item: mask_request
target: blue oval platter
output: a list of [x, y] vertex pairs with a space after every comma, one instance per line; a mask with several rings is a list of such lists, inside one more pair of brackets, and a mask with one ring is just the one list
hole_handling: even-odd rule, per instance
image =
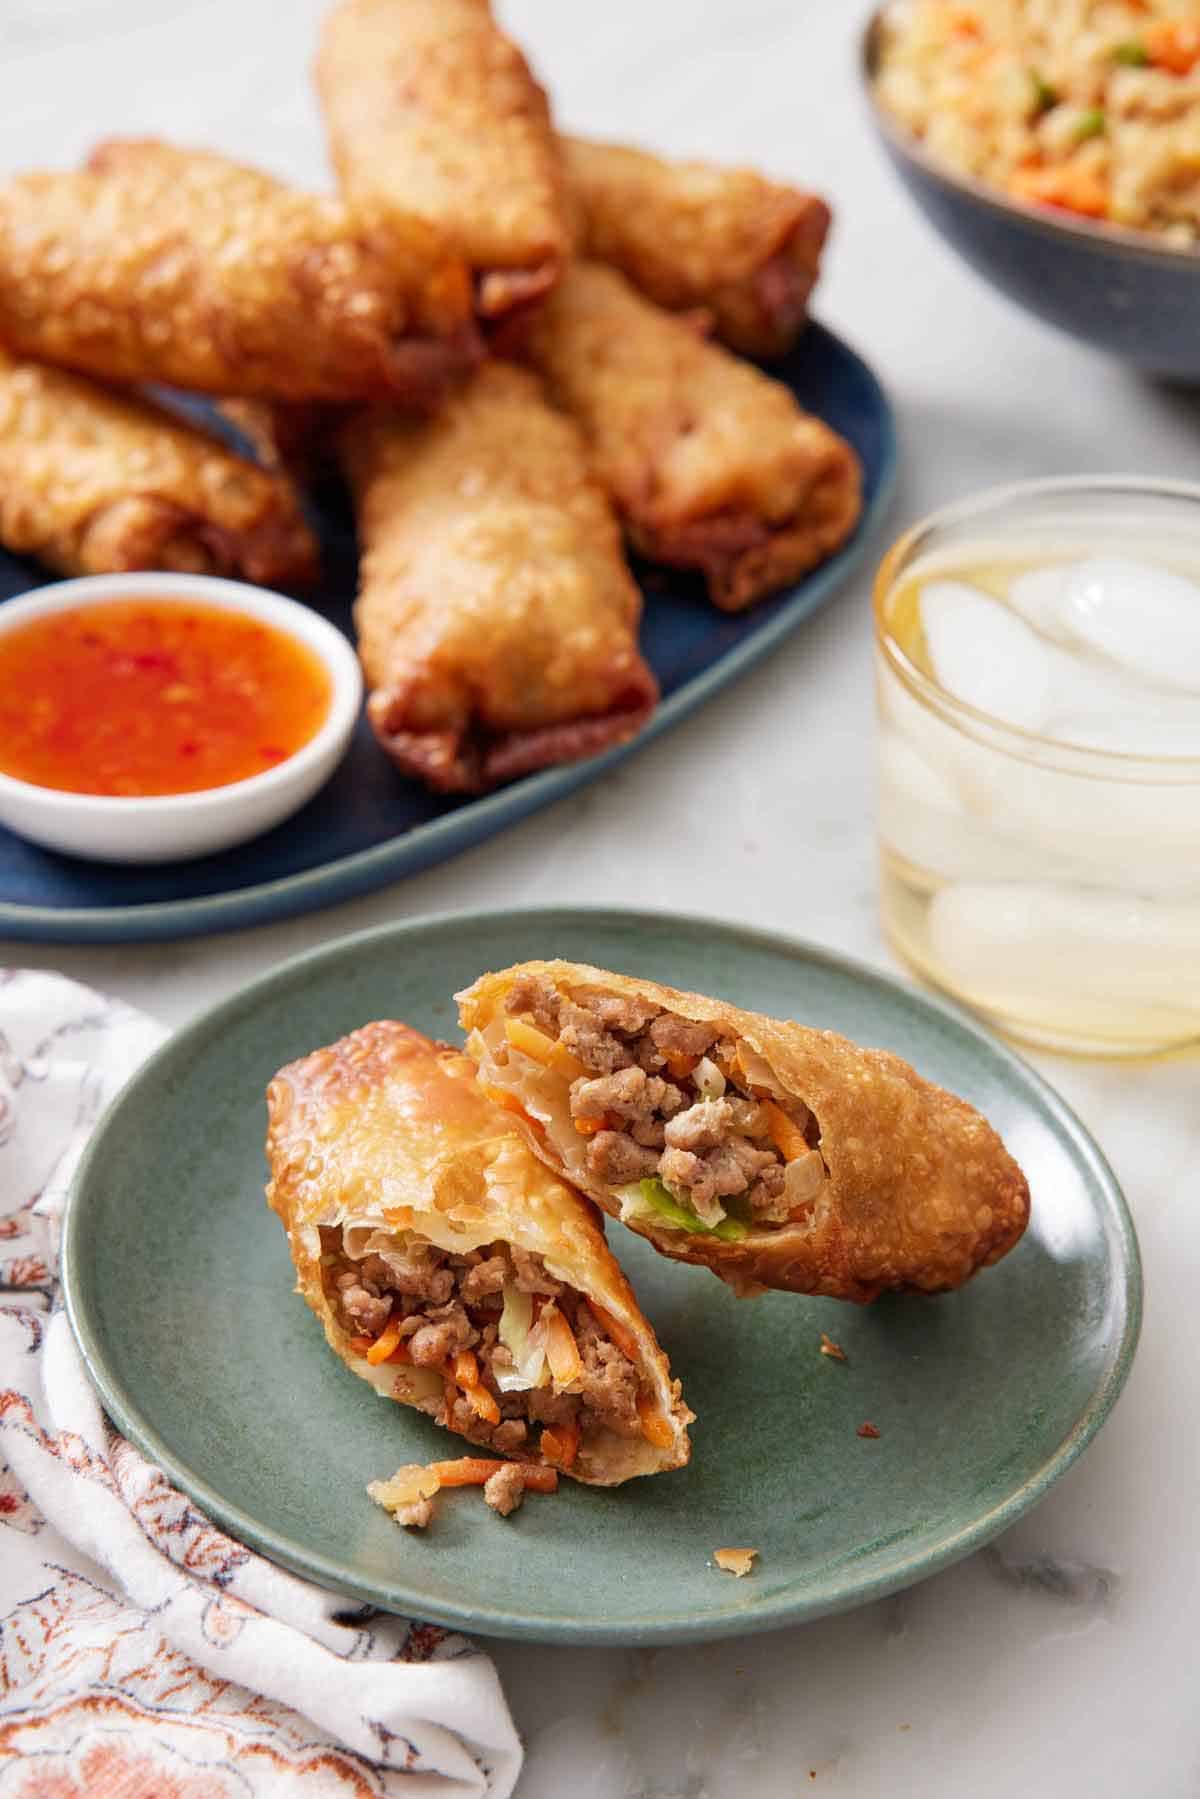
[[[743, 615], [724, 615], [707, 603], [698, 583], [673, 571], [641, 571], [646, 599], [641, 645], [661, 684], [662, 704], [636, 741], [586, 761], [535, 774], [482, 798], [456, 799], [432, 794], [391, 767], [362, 719], [350, 751], [329, 784], [292, 820], [242, 846], [204, 859], [145, 867], [107, 865], [45, 852], [0, 827], [0, 933], [12, 939], [83, 942], [141, 941], [212, 933], [285, 918], [377, 889], [465, 850], [598, 776], [670, 726], [746, 669], [834, 595], [863, 555], [890, 496], [896, 460], [894, 421], [886, 396], [870, 368], [834, 334], [814, 323], [791, 354], [770, 370], [853, 445], [863, 464], [865, 509], [857, 532], [842, 551], [794, 586]], [[349, 636], [356, 581], [356, 556], [351, 515], [341, 494], [322, 495], [315, 511], [324, 551], [325, 581], [313, 604]], [[35, 565], [0, 552], [0, 601], [29, 590], [51, 578]]]

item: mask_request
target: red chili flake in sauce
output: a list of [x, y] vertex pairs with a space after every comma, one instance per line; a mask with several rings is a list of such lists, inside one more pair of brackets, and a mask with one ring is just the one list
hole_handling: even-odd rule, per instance
[[324, 665], [306, 645], [286, 632], [246, 614], [206, 605], [151, 599], [100, 602], [47, 615], [0, 634], [0, 770], [23, 781], [64, 791], [136, 797], [189, 792], [228, 785], [279, 764], [317, 734], [329, 711], [332, 687]]

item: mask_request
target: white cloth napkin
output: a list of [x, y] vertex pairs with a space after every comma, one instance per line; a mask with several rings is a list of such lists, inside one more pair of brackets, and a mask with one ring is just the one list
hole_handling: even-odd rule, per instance
[[103, 1107], [164, 1034], [149, 1018], [61, 977], [36, 971], [0, 970], [0, 1796], [4, 1799], [121, 1799], [152, 1793], [155, 1799], [393, 1799], [508, 1799], [520, 1770], [521, 1749], [494, 1666], [462, 1637], [353, 1604], [288, 1574], [223, 1534], [112, 1428], [103, 1414], [57, 1297], [58, 1228], [72, 1173]]

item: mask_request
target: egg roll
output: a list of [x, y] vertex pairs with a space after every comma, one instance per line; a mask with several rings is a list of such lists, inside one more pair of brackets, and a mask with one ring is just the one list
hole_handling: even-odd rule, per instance
[[156, 382], [205, 393], [299, 401], [352, 401], [393, 397], [414, 405], [435, 405], [451, 377], [482, 353], [471, 315], [466, 268], [422, 221], [352, 219], [340, 200], [302, 192], [221, 156], [145, 140], [100, 145], [83, 172], [30, 172], [0, 187], [0, 341], [14, 351], [114, 382]]
[[817, 195], [769, 180], [754, 170], [667, 159], [631, 146], [567, 137], [561, 140], [581, 254], [617, 267], [647, 297], [671, 311], [707, 310], [716, 335], [737, 352], [763, 358], [783, 355], [806, 323], [808, 298], [817, 280], [830, 221], [829, 207]]
[[311, 403], [277, 403], [263, 400], [232, 397], [217, 401], [215, 409], [250, 450], [261, 467], [286, 473], [303, 488], [325, 473], [332, 460], [332, 436], [346, 415], [348, 409]]
[[429, 421], [377, 410], [355, 416], [342, 428], [337, 445], [355, 496], [361, 555], [356, 621], [374, 731], [396, 764], [441, 791], [478, 791], [548, 764], [579, 759], [633, 736], [652, 712], [658, 688], [636, 645], [642, 598], [622, 559], [619, 530], [601, 489], [591, 480], [578, 430], [548, 405], [535, 378], [524, 370], [492, 361], [455, 392], [441, 413]]
[[477, 1086], [471, 1061], [400, 1023], [380, 1020], [284, 1068], [268, 1087], [268, 1202], [286, 1229], [300, 1293], [320, 1320], [331, 1349], [381, 1396], [414, 1407], [459, 1435], [524, 1464], [549, 1464], [586, 1483], [606, 1486], [687, 1463], [691, 1414], [633, 1291], [606, 1244], [598, 1213], [532, 1155], [511, 1113], [492, 1103]]
[[140, 397], [113, 391], [82, 377], [0, 352], [0, 542], [15, 554], [31, 556], [62, 575], [81, 575], [151, 569], [232, 575], [269, 586], [302, 587], [316, 578], [318, 546], [302, 515], [294, 488], [284, 476], [257, 468], [199, 430]]
[[546, 97], [518, 47], [496, 26], [488, 0], [340, 0], [327, 15], [317, 61], [317, 82], [332, 159], [343, 191], [351, 204], [407, 216], [415, 211], [459, 246], [472, 270], [475, 308], [483, 320], [495, 324], [531, 305], [553, 284], [569, 251], [570, 233], [560, 155]]
[[522, 1107], [532, 1147], [547, 1163], [668, 1257], [707, 1266], [740, 1293], [775, 1288], [865, 1303], [886, 1289], [928, 1293], [952, 1289], [1006, 1254], [1023, 1234], [1029, 1215], [1028, 1183], [994, 1130], [970, 1104], [925, 1081], [899, 1057], [796, 1022], [765, 1017], [701, 996], [575, 963], [547, 960], [484, 975], [458, 999], [469, 1052], [486, 1087]]
[[851, 534], [861, 510], [861, 476], [855, 451], [823, 422], [802, 410], [789, 388], [707, 340], [689, 323], [643, 299], [616, 270], [595, 262], [574, 262], [530, 323], [524, 353], [543, 376], [553, 397], [583, 428], [596, 474], [616, 507], [630, 541], [648, 560], [702, 573], [712, 601], [724, 611], [742, 610], [826, 559]]

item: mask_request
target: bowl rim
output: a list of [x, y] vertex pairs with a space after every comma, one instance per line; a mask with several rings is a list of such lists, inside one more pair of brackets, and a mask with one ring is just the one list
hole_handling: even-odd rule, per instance
[[978, 489], [920, 516], [890, 544], [879, 563], [871, 589], [875, 646], [891, 671], [922, 706], [935, 710], [956, 729], [972, 734], [983, 728], [992, 747], [1028, 762], [1049, 756], [1063, 773], [1142, 784], [1189, 785], [1200, 777], [1200, 754], [1171, 755], [1109, 749], [1073, 743], [1014, 725], [957, 697], [913, 662], [895, 638], [886, 608], [915, 546], [932, 531], [979, 517], [982, 523], [999, 508], [1050, 496], [1099, 498], [1117, 494], [1163, 497], [1200, 506], [1200, 483], [1130, 473], [1039, 477]]
[[30, 620], [79, 606], [100, 604], [142, 594], [173, 605], [201, 601], [219, 609], [261, 619], [301, 643], [318, 657], [331, 682], [327, 714], [315, 733], [280, 763], [237, 781], [190, 791], [152, 795], [104, 795], [43, 786], [0, 771], [0, 795], [64, 820], [71, 815], [125, 822], [224, 813], [295, 785], [342, 749], [358, 717], [363, 697], [363, 677], [357, 654], [340, 631], [320, 614], [276, 590], [223, 577], [152, 571], [134, 571], [57, 580], [0, 602], [0, 637]]
[[858, 64], [860, 78], [875, 124], [888, 146], [941, 186], [960, 192], [984, 208], [1051, 238], [1099, 251], [1200, 273], [1200, 245], [1185, 247], [1160, 243], [1151, 232], [1113, 224], [1105, 224], [1018, 202], [988, 184], [954, 170], [933, 157], [918, 138], [905, 128], [882, 104], [875, 85], [885, 17], [892, 9], [895, 0], [882, 0], [871, 11], [860, 34]]

